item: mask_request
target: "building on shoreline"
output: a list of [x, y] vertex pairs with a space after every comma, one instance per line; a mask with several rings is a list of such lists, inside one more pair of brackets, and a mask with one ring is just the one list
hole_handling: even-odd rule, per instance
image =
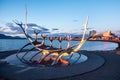
[[110, 31], [100, 32], [98, 32], [94, 30], [90, 31], [90, 35], [91, 37], [92, 35], [91, 40], [120, 40], [120, 38]]

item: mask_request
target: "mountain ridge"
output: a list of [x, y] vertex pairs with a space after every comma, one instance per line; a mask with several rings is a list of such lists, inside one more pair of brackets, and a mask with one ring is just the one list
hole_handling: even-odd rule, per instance
[[14, 37], [5, 35], [4, 34], [0, 34], [0, 39], [23, 39], [21, 37], [17, 36]]

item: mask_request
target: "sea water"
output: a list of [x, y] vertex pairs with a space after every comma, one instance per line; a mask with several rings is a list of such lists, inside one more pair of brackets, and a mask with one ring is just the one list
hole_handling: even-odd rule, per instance
[[[82, 46], [81, 50], [86, 50], [90, 51], [97, 50], [113, 50], [117, 48], [118, 44], [109, 42], [105, 42], [95, 41], [88, 41]], [[17, 50], [21, 48], [26, 44], [29, 43], [26, 39], [0, 39], [0, 51], [6, 51], [13, 50]], [[59, 47], [59, 42], [56, 40], [53, 41], [53, 46], [55, 47]], [[67, 46], [67, 41], [62, 41], [62, 48], [66, 48]], [[70, 44], [71, 46], [76, 44], [80, 42], [78, 41], [70, 41]], [[30, 49], [34, 46], [31, 45], [25, 48], [26, 49]], [[44, 43], [49, 45], [50, 43], [50, 41], [49, 40], [45, 40], [47, 41]]]

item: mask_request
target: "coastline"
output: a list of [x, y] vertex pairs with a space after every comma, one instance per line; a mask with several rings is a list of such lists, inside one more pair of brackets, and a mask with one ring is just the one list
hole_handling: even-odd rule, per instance
[[[120, 78], [120, 56], [118, 53], [117, 55], [115, 50], [101, 51], [90, 51], [82, 50], [80, 51], [84, 54], [87, 53], [94, 54], [98, 55], [104, 58], [105, 60], [105, 64], [101, 67], [93, 71], [89, 72], [79, 75], [68, 77], [56, 79], [59, 80], [119, 80]], [[5, 57], [15, 53], [18, 51], [16, 50], [12, 50], [14, 51], [4, 51], [0, 52], [0, 58], [5, 58]], [[3, 76], [0, 76], [0, 80], [6, 80], [1, 77]], [[8, 78], [7, 80], [9, 80]]]

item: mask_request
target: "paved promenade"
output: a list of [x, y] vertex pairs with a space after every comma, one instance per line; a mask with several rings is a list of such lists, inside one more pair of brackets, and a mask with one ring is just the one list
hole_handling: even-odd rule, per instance
[[[117, 53], [114, 51], [83, 51], [82, 50], [83, 54], [88, 54], [89, 53], [91, 55], [95, 55], [93, 54], [98, 55], [104, 58], [105, 62], [104, 65], [103, 65], [100, 67], [92, 71], [88, 72], [78, 75], [77, 73], [77, 75], [61, 78], [57, 78], [57, 80], [120, 80], [120, 55], [114, 53]], [[6, 56], [4, 54], [1, 56]], [[78, 71], [81, 69], [77, 69]], [[94, 59], [93, 62], [95, 61]], [[7, 55], [9, 55], [8, 53]], [[65, 72], [64, 74], [66, 74]]]
[[90, 54], [96, 54], [101, 56], [104, 57], [105, 61], [106, 61], [104, 65], [101, 67], [93, 71], [80, 75], [69, 77], [64, 78], [60, 79], [57, 80], [120, 80], [120, 55], [114, 53], [117, 53], [114, 51], [90, 51]]

